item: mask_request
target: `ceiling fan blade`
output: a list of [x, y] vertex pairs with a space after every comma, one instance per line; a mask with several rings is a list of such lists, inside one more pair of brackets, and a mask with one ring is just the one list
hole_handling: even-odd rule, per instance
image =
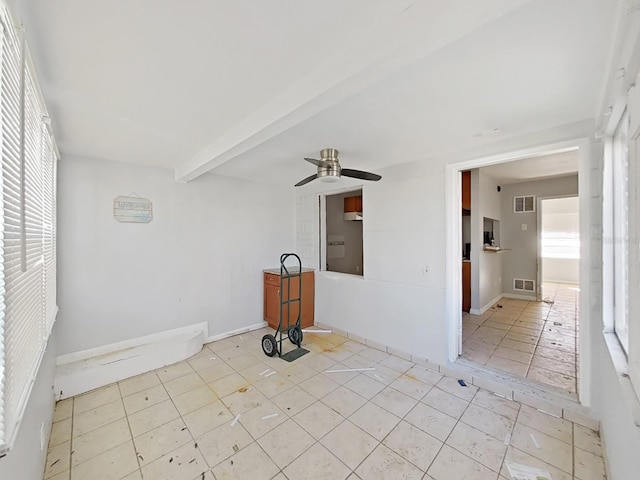
[[305, 157], [304, 159], [309, 162], [319, 167], [326, 167], [328, 164], [329, 163], [322, 160], [319, 160], [311, 158], [307, 158]]
[[295, 183], [295, 187], [301, 186], [306, 184], [317, 178], [317, 174], [310, 175], [312, 176], [307, 177], [296, 184]]
[[378, 181], [382, 178], [380, 175], [368, 172], [353, 169], [341, 168], [341, 175], [344, 176], [355, 178], [372, 181]]

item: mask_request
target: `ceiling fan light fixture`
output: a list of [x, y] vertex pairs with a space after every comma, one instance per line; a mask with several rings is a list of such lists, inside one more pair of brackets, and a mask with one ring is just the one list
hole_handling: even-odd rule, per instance
[[368, 172], [352, 169], [346, 169], [341, 167], [338, 158], [338, 150], [330, 148], [321, 150], [321, 160], [306, 157], [303, 159], [317, 167], [317, 173], [302, 180], [295, 184], [296, 187], [302, 186], [316, 179], [324, 183], [335, 183], [339, 181], [342, 176], [371, 181], [377, 181], [382, 178], [380, 175]]
[[340, 179], [340, 177], [338, 176], [334, 176], [328, 175], [326, 176], [319, 176], [318, 178], [320, 182], [325, 183], [335, 183], [339, 181]]

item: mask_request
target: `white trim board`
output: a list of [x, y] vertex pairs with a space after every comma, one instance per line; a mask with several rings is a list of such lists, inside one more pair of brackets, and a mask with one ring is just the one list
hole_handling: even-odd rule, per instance
[[204, 332], [206, 338], [208, 334], [208, 322], [200, 323], [143, 336], [88, 349], [57, 356], [55, 365], [59, 366], [79, 361], [104, 355], [109, 355], [138, 346], [151, 344], [165, 340], [174, 336], [195, 331], [200, 331]]
[[502, 297], [506, 298], [522, 300], [529, 301], [537, 301], [535, 295], [527, 295], [508, 293], [504, 293], [503, 292]]
[[474, 315], [481, 315], [485, 313], [487, 311], [505, 295], [501, 293], [489, 302], [479, 309], [470, 309], [469, 313], [473, 314]]
[[71, 397], [137, 375], [181, 361], [194, 355], [202, 349], [208, 332], [208, 324], [204, 322], [189, 326], [132, 339], [57, 357], [54, 381], [54, 392], [57, 400]]
[[205, 343], [209, 343], [227, 338], [232, 336], [249, 332], [263, 328], [267, 326], [267, 322], [263, 321], [249, 326], [226, 332], [218, 334], [211, 336], [206, 339]]

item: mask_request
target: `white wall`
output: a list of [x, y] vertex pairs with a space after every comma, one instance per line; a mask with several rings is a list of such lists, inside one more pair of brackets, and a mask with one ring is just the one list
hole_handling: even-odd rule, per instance
[[476, 313], [490, 306], [492, 301], [502, 293], [502, 255], [483, 251], [484, 235], [483, 218], [489, 218], [496, 220], [501, 220], [500, 193], [497, 192], [497, 182], [480, 169], [472, 169], [471, 174], [472, 195], [471, 214], [471, 241], [472, 245], [471, 266], [472, 271], [471, 292], [471, 309]]
[[[537, 280], [537, 272], [538, 227], [537, 212], [513, 213], [513, 196], [536, 195], [536, 202], [539, 197], [547, 197], [573, 195], [578, 195], [578, 175], [571, 175], [562, 177], [504, 185], [500, 194], [502, 203], [501, 242], [503, 247], [512, 250], [503, 254], [505, 258], [502, 268], [502, 289], [503, 293], [520, 295], [528, 293], [513, 290], [513, 278]], [[522, 229], [522, 224], [526, 224], [526, 230]]]
[[[53, 384], [56, 356], [56, 327], [53, 332], [50, 338], [32, 389], [14, 447], [6, 456], [0, 459], [0, 479], [7, 480], [42, 480], [55, 403], [54, 399]], [[41, 449], [41, 427], [44, 423], [44, 449]]]
[[[293, 248], [294, 240], [292, 193], [290, 189], [281, 189], [238, 180], [208, 175], [188, 184], [175, 183], [173, 171], [97, 160], [66, 158], [59, 162], [58, 291], [59, 314], [58, 353], [65, 354], [200, 322], [209, 322], [209, 336], [263, 322], [262, 269], [278, 266], [280, 254]], [[148, 224], [118, 223], [113, 217], [113, 198], [134, 193], [153, 202], [153, 220]]]
[[316, 182], [296, 190], [297, 249], [303, 256], [303, 263], [318, 267], [318, 195], [343, 190], [349, 186], [363, 185], [364, 277], [328, 272], [319, 272], [316, 276], [316, 321], [344, 330], [403, 351], [442, 362], [446, 361], [446, 321], [444, 315], [445, 273], [444, 162], [405, 164], [380, 171], [384, 178], [379, 182], [366, 182], [360, 184], [344, 177], [336, 187]]

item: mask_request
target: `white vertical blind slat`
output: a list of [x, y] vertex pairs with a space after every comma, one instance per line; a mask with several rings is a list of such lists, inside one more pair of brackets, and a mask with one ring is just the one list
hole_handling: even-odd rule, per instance
[[0, 273], [0, 454], [6, 451], [14, 440], [56, 315], [56, 166], [55, 143], [45, 123], [46, 109], [42, 104], [36, 79], [23, 50], [22, 41], [11, 21], [9, 12], [3, 4], [0, 9], [0, 145], [2, 160], [0, 187], [1, 213], [0, 254], [2, 259]]

